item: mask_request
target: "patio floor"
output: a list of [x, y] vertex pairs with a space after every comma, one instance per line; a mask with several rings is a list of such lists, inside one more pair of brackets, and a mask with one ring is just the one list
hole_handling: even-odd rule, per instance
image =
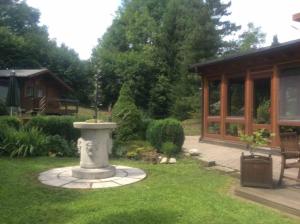
[[[270, 189], [254, 188], [250, 188], [237, 186], [235, 189], [235, 194], [237, 195], [253, 201], [258, 202], [271, 207], [300, 217], [300, 183], [288, 178], [297, 178], [298, 169], [290, 169], [285, 171], [285, 176], [288, 177], [283, 179], [283, 185], [279, 188]], [[203, 142], [199, 142], [199, 136], [186, 136], [186, 138], [183, 147], [185, 152], [187, 152], [191, 149], [196, 149], [201, 154], [196, 158], [207, 163], [214, 161], [217, 164], [208, 169], [215, 169], [220, 170], [226, 173], [229, 173], [234, 176], [239, 177], [240, 165], [240, 157], [242, 152], [246, 152], [239, 148], [217, 145]], [[279, 177], [281, 158], [277, 155], [273, 155], [273, 178], [275, 183], [277, 183]]]

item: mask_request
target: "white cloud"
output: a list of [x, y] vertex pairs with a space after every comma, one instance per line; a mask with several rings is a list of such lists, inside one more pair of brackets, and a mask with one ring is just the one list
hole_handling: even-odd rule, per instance
[[[33, 7], [38, 8], [41, 12], [41, 23], [48, 26], [50, 37], [55, 39], [60, 43], [64, 43], [77, 51], [82, 59], [89, 59], [93, 47], [97, 45], [97, 39], [102, 36], [110, 25], [117, 9], [121, 5], [121, 0], [27, 0], [27, 3]], [[280, 42], [283, 42], [300, 38], [300, 32], [291, 27], [291, 24], [300, 28], [300, 23], [292, 22], [292, 15], [300, 11], [300, 0], [232, 0], [232, 6], [231, 8], [232, 14], [229, 18], [238, 24], [246, 28], [247, 23], [252, 22], [257, 26], [261, 26], [263, 31], [267, 33], [267, 44], [271, 43], [273, 35], [277, 34]]]
[[101, 37], [105, 32], [107, 28], [111, 25], [114, 15], [120, 4], [121, 0], [27, 0], [27, 3], [31, 6], [39, 9], [41, 13], [41, 19], [40, 17], [41, 24], [48, 26], [50, 37], [56, 39], [59, 44], [64, 43], [77, 51], [82, 59], [88, 59], [91, 54], [92, 48], [97, 45], [97, 39]]

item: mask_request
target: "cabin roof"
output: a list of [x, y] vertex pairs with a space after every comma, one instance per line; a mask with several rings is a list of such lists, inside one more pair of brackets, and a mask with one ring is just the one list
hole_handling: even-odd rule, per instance
[[227, 56], [214, 59], [205, 61], [190, 65], [190, 70], [195, 72], [199, 72], [199, 71], [208, 67], [220, 64], [228, 63], [239, 60], [251, 58], [260, 55], [270, 55], [268, 54], [278, 53], [282, 51], [292, 49], [296, 47], [300, 47], [300, 39], [299, 39], [287, 42], [278, 44], [273, 46], [270, 46], [258, 49], [253, 49], [246, 52], [233, 54]]
[[14, 70], [9, 69], [5, 70], [0, 70], [0, 78], [8, 78], [13, 70], [15, 73], [15, 76], [21, 78], [29, 78], [41, 75], [49, 75], [52, 77], [62, 85], [67, 89], [67, 90], [72, 91], [74, 90], [62, 80], [49, 70], [45, 68], [43, 69], [20, 69]]

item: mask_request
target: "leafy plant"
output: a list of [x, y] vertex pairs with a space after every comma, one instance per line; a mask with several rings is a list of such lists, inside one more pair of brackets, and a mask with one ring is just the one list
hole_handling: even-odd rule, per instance
[[13, 128], [18, 129], [22, 126], [22, 122], [21, 121], [18, 117], [10, 116], [0, 116], [0, 123], [2, 124], [6, 124], [8, 126]]
[[258, 106], [257, 111], [257, 123], [260, 124], [264, 124], [269, 123], [270, 119], [270, 104], [271, 104], [270, 100], [265, 100]]
[[11, 157], [23, 157], [30, 156], [45, 155], [45, 141], [46, 137], [40, 130], [36, 128], [26, 129], [23, 128], [17, 131], [13, 131], [11, 130], [6, 133], [3, 146], [4, 150], [9, 153]]
[[[253, 147], [254, 148], [255, 148], [259, 146], [264, 146], [268, 144], [269, 143], [269, 139], [267, 135], [266, 137], [266, 129], [261, 129], [257, 131], [255, 131], [250, 135], [244, 134], [240, 134], [240, 140], [246, 143], [247, 150], [248, 148], [252, 154]], [[274, 134], [269, 135], [272, 136], [274, 136]]]
[[162, 147], [162, 151], [167, 157], [171, 157], [171, 156], [176, 154], [178, 151], [177, 146], [171, 142], [166, 142], [164, 143], [163, 143]]
[[175, 153], [179, 153], [182, 147], [184, 140], [184, 132], [180, 122], [175, 119], [170, 118], [166, 119], [160, 120], [155, 120], [150, 123], [146, 133], [147, 139], [160, 153], [162, 150], [162, 144], [165, 142], [171, 142], [177, 146], [177, 152]]
[[76, 152], [74, 145], [75, 144], [69, 143], [65, 140], [65, 139], [58, 135], [53, 135], [55, 136], [47, 136], [45, 142], [45, 147], [47, 151], [47, 154], [51, 156], [75, 156]]

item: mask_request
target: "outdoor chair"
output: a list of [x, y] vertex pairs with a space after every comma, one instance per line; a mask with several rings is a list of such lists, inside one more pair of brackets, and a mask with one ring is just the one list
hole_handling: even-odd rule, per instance
[[[281, 160], [282, 158], [281, 165], [281, 170], [278, 185], [282, 185], [282, 180], [284, 176], [284, 171], [285, 169], [294, 168], [299, 168], [298, 175], [298, 181], [300, 177], [300, 150], [299, 139], [298, 134], [294, 132], [289, 132], [291, 133], [284, 133], [280, 134], [281, 144]], [[289, 158], [295, 160], [292, 162], [288, 162]], [[297, 160], [296, 162], [294, 161]]]

